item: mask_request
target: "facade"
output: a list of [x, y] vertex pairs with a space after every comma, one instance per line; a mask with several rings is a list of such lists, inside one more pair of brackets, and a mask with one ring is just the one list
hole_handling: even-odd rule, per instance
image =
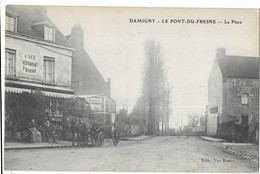
[[259, 58], [253, 57], [231, 56], [226, 54], [223, 48], [217, 50], [216, 56], [210, 75], [208, 83], [208, 103], [207, 126], [207, 134], [213, 136], [217, 136], [228, 139], [238, 141], [258, 141], [259, 100]]
[[[44, 8], [27, 6], [7, 6], [6, 10], [5, 25], [5, 104], [6, 120], [13, 122], [16, 129], [23, 129], [26, 125], [29, 118], [43, 119], [44, 115], [47, 115], [60, 122], [63, 115], [64, 101], [74, 96], [74, 92], [71, 88], [72, 66], [72, 54], [74, 49], [72, 48], [66, 38], [58, 29], [47, 16]], [[19, 125], [24, 124], [23, 127]], [[38, 111], [34, 111], [38, 108]]]

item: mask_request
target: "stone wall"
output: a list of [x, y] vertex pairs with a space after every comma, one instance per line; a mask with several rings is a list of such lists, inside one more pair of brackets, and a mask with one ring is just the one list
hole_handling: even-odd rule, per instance
[[[248, 133], [248, 137], [251, 137], [250, 136], [258, 125], [259, 115], [259, 81], [258, 79], [254, 79], [232, 78], [224, 78], [223, 81], [223, 103], [222, 122], [224, 123], [228, 122], [232, 120], [237, 124], [241, 124], [241, 119], [242, 115], [248, 115], [248, 122], [249, 128]], [[241, 100], [242, 94], [248, 94], [248, 104], [242, 104]]]

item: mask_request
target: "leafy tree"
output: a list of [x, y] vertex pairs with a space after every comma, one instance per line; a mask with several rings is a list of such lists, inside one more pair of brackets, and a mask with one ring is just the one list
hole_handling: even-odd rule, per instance
[[147, 103], [148, 109], [148, 115], [147, 113], [148, 121], [148, 134], [151, 135], [155, 135], [157, 130], [159, 129], [159, 121], [162, 114], [161, 109], [162, 111], [163, 90], [165, 87], [165, 78], [164, 69], [161, 50], [160, 44], [152, 40], [147, 40], [145, 44], [145, 63], [143, 79], [143, 84], [142, 93], [144, 97], [144, 101]]

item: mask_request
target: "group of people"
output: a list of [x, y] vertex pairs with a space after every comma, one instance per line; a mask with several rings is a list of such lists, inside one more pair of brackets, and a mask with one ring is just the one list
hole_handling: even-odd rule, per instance
[[34, 119], [32, 119], [28, 126], [29, 134], [29, 140], [30, 142], [34, 142], [49, 141], [50, 136], [52, 138], [52, 142], [55, 143], [55, 139], [54, 135], [55, 131], [54, 125], [50, 123], [50, 122], [47, 118], [42, 125], [38, 127]]

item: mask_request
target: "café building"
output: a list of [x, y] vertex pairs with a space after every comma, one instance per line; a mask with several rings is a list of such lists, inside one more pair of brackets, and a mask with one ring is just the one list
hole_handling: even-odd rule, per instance
[[17, 138], [17, 132], [25, 128], [31, 118], [36, 118], [38, 125], [46, 116], [58, 124], [61, 124], [62, 118], [64, 116], [65, 102], [74, 97], [74, 92], [71, 88], [72, 60], [72, 53], [74, 49], [72, 48], [65, 37], [48, 17], [44, 8], [35, 6], [15, 6], [11, 5], [6, 7], [5, 26], [5, 82], [5, 113], [6, 129], [10, 126], [15, 129], [15, 133], [11, 135], [11, 138]]

